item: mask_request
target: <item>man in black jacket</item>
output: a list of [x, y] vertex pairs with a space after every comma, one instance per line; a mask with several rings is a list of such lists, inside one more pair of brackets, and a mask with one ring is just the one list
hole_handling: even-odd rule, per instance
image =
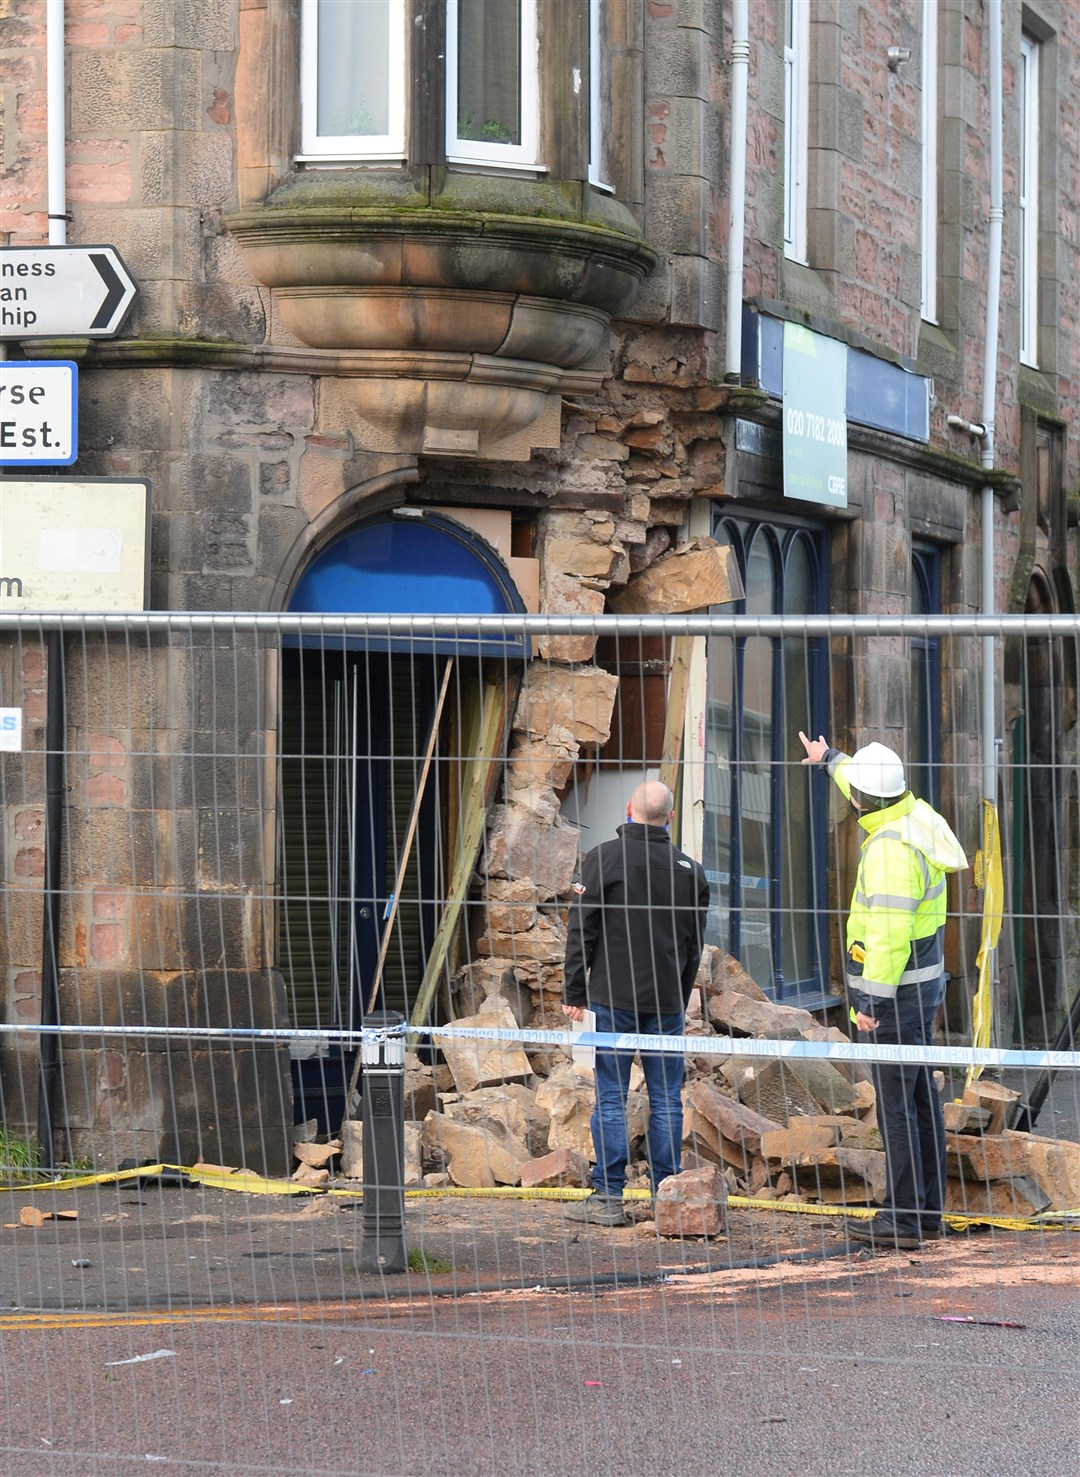
[[[703, 867], [673, 846], [666, 831], [674, 806], [671, 791], [661, 782], [649, 781], [635, 789], [616, 839], [603, 843], [585, 856], [570, 915], [564, 974], [564, 1014], [579, 1021], [586, 1007], [594, 1011], [599, 1032], [682, 1035], [685, 1009], [701, 957], [710, 891]], [[598, 1048], [595, 1055], [596, 1102], [590, 1126], [597, 1160], [592, 1175], [593, 1194], [567, 1211], [568, 1218], [606, 1225], [624, 1225], [623, 1196], [629, 1152], [625, 1110], [633, 1053]], [[679, 1172], [681, 1160], [683, 1056], [641, 1052], [650, 1106], [647, 1148], [653, 1192], [664, 1178]]]

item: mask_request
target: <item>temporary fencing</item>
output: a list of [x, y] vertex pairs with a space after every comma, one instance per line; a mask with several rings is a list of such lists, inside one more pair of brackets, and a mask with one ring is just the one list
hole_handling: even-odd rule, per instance
[[[649, 1462], [660, 1470], [741, 1472], [772, 1458], [832, 1472], [896, 1458], [910, 1437], [872, 1415], [852, 1431], [831, 1423], [857, 1364], [904, 1403], [926, 1400], [961, 1363], [966, 1381], [1005, 1412], [1038, 1395], [1075, 1415], [1076, 1373], [1065, 1330], [1075, 1304], [1080, 1188], [1077, 619], [1060, 617], [326, 617], [202, 614], [31, 617], [0, 614], [0, 810], [3, 816], [0, 1179], [0, 1469], [110, 1473], [152, 1459], [182, 1470], [545, 1472], [601, 1472]], [[901, 753], [912, 789], [947, 816], [973, 866], [949, 882], [945, 998], [931, 1044], [904, 1047], [854, 1033], [843, 996], [844, 932], [860, 834], [828, 777], [803, 764], [799, 730], [849, 750], [875, 737]], [[672, 790], [671, 840], [704, 867], [710, 894], [702, 963], [679, 1034], [595, 1029], [562, 1013], [563, 963], [582, 854], [616, 834], [634, 788], [659, 779]], [[946, 1115], [946, 1240], [869, 1251], [846, 1233], [885, 1196], [886, 1171], [873, 1078], [880, 1064], [935, 1072]], [[626, 1225], [567, 1220], [588, 1192], [596, 1051], [628, 1059]], [[651, 1199], [643, 1055], [684, 1065], [681, 1177]], [[970, 1471], [974, 1437], [966, 1417], [937, 1432], [928, 1471]], [[974, 733], [984, 637], [996, 641], [1000, 731]], [[1052, 1471], [1064, 1448], [1047, 1438], [1029, 1469]], [[984, 796], [987, 753], [994, 756], [995, 800]]]

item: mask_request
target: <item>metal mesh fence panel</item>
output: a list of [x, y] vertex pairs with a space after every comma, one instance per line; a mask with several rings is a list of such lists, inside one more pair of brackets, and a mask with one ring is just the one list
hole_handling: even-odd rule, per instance
[[[1011, 1471], [999, 1431], [1024, 1431], [1024, 1470], [1062, 1473], [1076, 1465], [1076, 1239], [1080, 1198], [1077, 623], [1073, 618], [431, 617], [158, 616], [0, 618], [0, 1090], [0, 1470], [104, 1474], [154, 1463], [176, 1471], [407, 1472], [741, 1471], [778, 1462], [812, 1471]], [[877, 740], [905, 765], [904, 788], [881, 812], [911, 865], [859, 902], [875, 811], [851, 814], [842, 758]], [[866, 995], [878, 943], [851, 935], [849, 916], [885, 933], [942, 897], [942, 955], [905, 953], [890, 980], [921, 1013], [918, 1040], [888, 1030], [897, 991]], [[968, 865], [927, 871], [931, 846], [897, 821], [928, 806], [947, 821]], [[978, 733], [983, 639], [993, 636], [999, 732]], [[939, 1199], [926, 1178], [943, 1157]]]

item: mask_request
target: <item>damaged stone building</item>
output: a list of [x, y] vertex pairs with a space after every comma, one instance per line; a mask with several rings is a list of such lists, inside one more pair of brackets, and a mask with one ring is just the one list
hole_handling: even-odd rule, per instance
[[[115, 247], [139, 287], [133, 312], [112, 338], [4, 338], [9, 358], [71, 360], [79, 369], [78, 460], [45, 476], [147, 479], [151, 501], [148, 610], [204, 613], [597, 615], [633, 608], [634, 583], [653, 571], [654, 608], [774, 615], [979, 613], [984, 546], [990, 530], [996, 612], [1074, 612], [1076, 541], [1080, 52], [1078, 0], [362, 0], [67, 0], [65, 239]], [[709, 936], [775, 1000], [821, 1012], [837, 1001], [836, 925], [851, 859], [832, 839], [823, 792], [797, 764], [800, 727], [849, 747], [875, 737], [895, 744], [921, 793], [943, 806], [972, 856], [980, 842], [979, 641], [693, 637], [678, 657], [666, 638], [496, 635], [462, 648], [434, 638], [276, 638], [262, 629], [195, 628], [128, 639], [121, 695], [114, 638], [65, 638], [68, 772], [57, 1007], [63, 1022], [308, 1026], [354, 1024], [367, 1004], [465, 1015], [492, 991], [514, 1002], [515, 1019], [549, 1023], [560, 985], [566, 906], [580, 850], [613, 830], [635, 780], [670, 761], [670, 693], [681, 670], [677, 824], [715, 886]], [[64, 1045], [59, 1133], [76, 1153], [281, 1162], [291, 1118], [341, 1113], [349, 1055], [273, 1045], [114, 1043], [88, 1036]], [[1063, 643], [996, 648], [1007, 912], [997, 971], [1004, 1032], [1046, 1041], [1062, 1019], [1076, 956], [1075, 659]], [[0, 1041], [6, 1121], [33, 1125], [41, 999], [46, 637], [28, 625], [0, 632], [0, 703], [24, 712], [24, 749], [3, 764], [2, 1019], [27, 1028]], [[45, 0], [2, 7], [3, 245], [14, 253], [49, 241]], [[842, 473], [793, 475], [796, 359]], [[977, 929], [951, 927], [949, 1029], [968, 1031]], [[993, 210], [995, 57], [1001, 62], [1002, 211]], [[982, 901], [969, 872], [954, 906], [976, 922]], [[702, 599], [711, 560], [733, 581]], [[417, 801], [429, 732], [436, 778]]]

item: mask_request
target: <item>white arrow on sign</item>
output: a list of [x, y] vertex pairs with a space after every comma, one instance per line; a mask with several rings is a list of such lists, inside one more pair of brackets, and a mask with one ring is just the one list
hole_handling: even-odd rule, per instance
[[103, 337], [115, 334], [135, 299], [137, 287], [115, 249], [109, 246], [44, 247], [0, 249], [0, 339], [24, 339], [48, 337]]

